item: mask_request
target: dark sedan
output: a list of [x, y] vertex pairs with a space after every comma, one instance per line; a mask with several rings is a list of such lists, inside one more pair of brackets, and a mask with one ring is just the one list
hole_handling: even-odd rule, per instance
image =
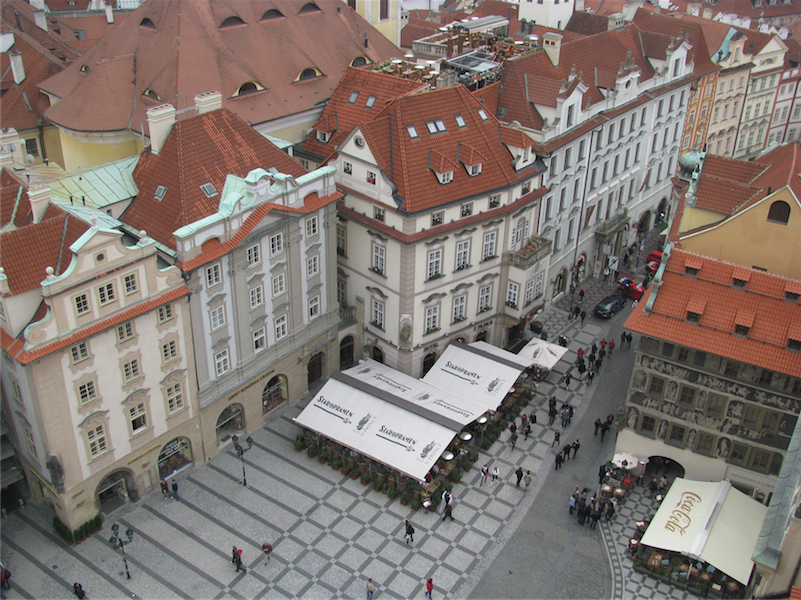
[[610, 295], [601, 300], [596, 306], [594, 312], [596, 315], [602, 318], [609, 318], [626, 306], [626, 302], [625, 297], [619, 294]]

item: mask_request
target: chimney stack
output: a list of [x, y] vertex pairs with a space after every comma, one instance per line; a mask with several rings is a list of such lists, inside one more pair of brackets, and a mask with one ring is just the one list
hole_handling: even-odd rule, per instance
[[176, 112], [175, 107], [170, 104], [163, 104], [151, 108], [147, 110], [147, 119], [149, 128], [151, 151], [154, 155], [159, 153], [175, 121]]
[[221, 109], [222, 107], [222, 97], [220, 93], [216, 91], [208, 91], [195, 96], [195, 101], [196, 111], [198, 115]]
[[34, 14], [34, 18], [36, 26], [46, 32], [48, 31], [48, 27], [45, 10], [39, 10], [35, 9], [33, 12]]
[[30, 5], [35, 9], [42, 10], [46, 10], [45, 4], [45, 0], [30, 0]]
[[0, 53], [4, 53], [10, 50], [13, 46], [15, 42], [15, 38], [12, 31], [2, 31], [0, 34]]
[[563, 35], [551, 32], [545, 32], [542, 37], [544, 50], [555, 68], [559, 67], [560, 52]]
[[45, 211], [51, 199], [51, 188], [46, 184], [30, 185], [27, 191], [33, 215], [34, 222], [38, 222]]
[[26, 77], [23, 62], [23, 58], [21, 52], [17, 50], [8, 52], [11, 65], [14, 82], [18, 85], [24, 81]]
[[110, 3], [105, 3], [104, 7], [106, 18], [108, 24], [114, 24], [114, 20], [113, 9]]

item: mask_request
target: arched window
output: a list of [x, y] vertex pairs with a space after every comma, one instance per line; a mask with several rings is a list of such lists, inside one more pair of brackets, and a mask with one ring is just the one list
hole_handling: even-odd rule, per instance
[[377, 346], [373, 346], [372, 349], [372, 359], [378, 362], [383, 363], [384, 363], [384, 354], [382, 350]]
[[260, 91], [264, 89], [261, 85], [256, 82], [251, 81], [243, 83], [234, 95], [234, 97], [242, 96]]
[[148, 28], [149, 29], [156, 30], [156, 27], [152, 20], [146, 17], [142, 19], [140, 23], [140, 27]]
[[488, 341], [488, 332], [485, 330], [481, 330], [476, 336], [476, 341]]
[[790, 213], [790, 205], [783, 201], [775, 201], [770, 207], [767, 220], [771, 222], [783, 224], [788, 224]]
[[348, 335], [341, 341], [340, 348], [340, 370], [344, 370], [353, 366], [354, 362], [354, 340], [353, 336]]
[[303, 70], [298, 77], [296, 81], [302, 81], [318, 77], [320, 74], [318, 70], [312, 67], [310, 67]]
[[363, 56], [359, 56], [355, 58], [354, 58], [350, 64], [351, 66], [356, 67], [360, 67], [369, 64], [369, 60], [365, 57]]
[[303, 14], [315, 12], [319, 12], [321, 9], [313, 2], [308, 2], [299, 10], [298, 14]]
[[279, 10], [275, 9], [270, 9], [265, 12], [261, 18], [260, 21], [272, 20], [273, 19], [283, 18], [284, 16]]
[[220, 29], [238, 26], [241, 25], [245, 25], [245, 23], [240, 17], [236, 16], [230, 16], [223, 21], [220, 26]]
[[433, 352], [426, 355], [423, 360], [422, 371], [421, 376], [425, 376], [429, 370], [433, 367], [436, 361], [437, 357], [436, 353]]
[[151, 88], [148, 88], [145, 90], [143, 95], [149, 98], [154, 100], [159, 101], [161, 100], [158, 94]]

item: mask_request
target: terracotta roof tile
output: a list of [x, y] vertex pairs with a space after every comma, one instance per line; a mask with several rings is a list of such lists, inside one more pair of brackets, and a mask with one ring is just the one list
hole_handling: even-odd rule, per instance
[[32, 224], [33, 218], [30, 203], [27, 192], [27, 188], [21, 179], [10, 170], [3, 168], [0, 172], [0, 228], [4, 228], [13, 222], [14, 227], [19, 228]]
[[766, 171], [768, 167], [760, 163], [721, 156], [711, 154], [707, 154], [704, 160], [703, 167], [703, 174], [708, 175], [742, 184], [752, 184], [759, 175]]
[[716, 52], [720, 46], [720, 42], [714, 49], [710, 49], [707, 43], [704, 29], [699, 23], [680, 20], [672, 16], [657, 14], [644, 10], [638, 10], [634, 17], [634, 23], [643, 30], [667, 36], [673, 40], [684, 34], [692, 47], [688, 54], [688, 62], [692, 57], [694, 61], [694, 73], [698, 76], [702, 76], [720, 69], [710, 58], [710, 54]]
[[585, 35], [592, 35], [604, 32], [608, 30], [609, 21], [606, 16], [584, 11], [575, 11], [572, 15], [565, 28], [568, 31]]
[[[248, 122], [256, 124], [313, 109], [330, 97], [342, 74], [354, 59], [364, 55], [375, 64], [401, 55], [400, 51], [353, 10], [348, 10], [340, 0], [315, 0], [319, 11], [297, 14], [308, 0], [283, 0], [277, 3], [266, 3], [260, 0], [240, 0], [233, 4], [211, 0], [149, 0], [141, 5], [66, 70], [42, 84], [42, 89], [61, 99], [47, 111], [52, 121], [68, 129], [79, 131], [101, 131], [129, 129], [138, 133], [146, 120], [146, 110], [153, 102], [143, 96], [146, 89], [153, 89], [164, 102], [177, 103], [179, 109], [191, 106], [196, 94], [216, 89], [222, 93], [224, 106]], [[240, 86], [249, 81], [257, 81], [264, 90], [237, 97]], [[246, 23], [242, 26], [221, 29], [220, 24], [234, 13]], [[323, 75], [298, 82], [299, 76], [305, 69], [314, 67]], [[266, 10], [275, 7], [285, 16], [273, 19], [261, 20]], [[144, 18], [150, 19], [156, 29], [139, 26]]]
[[[280, 172], [299, 177], [308, 171], [227, 109], [221, 109], [176, 122], [157, 155], [148, 150], [143, 151], [133, 176], [140, 191], [122, 217], [123, 221], [139, 230], [144, 229], [150, 237], [171, 248], [175, 248], [173, 231], [217, 212], [224, 184], [229, 173], [243, 178], [253, 169], [274, 167]], [[209, 199], [200, 186], [210, 182], [219, 193]], [[157, 186], [164, 186], [168, 189], [161, 201], [155, 198]]]
[[696, 207], [725, 215], [730, 215], [760, 193], [760, 188], [743, 185], [708, 175], [699, 177], [696, 193]]
[[[674, 246], [670, 251], [661, 283], [657, 280], [626, 322], [627, 329], [652, 337], [693, 348], [729, 359], [801, 378], [801, 355], [788, 349], [788, 340], [799, 334], [797, 330], [801, 319], [801, 304], [789, 302], [785, 299], [785, 289], [788, 284], [799, 286], [801, 282], [716, 259], [690, 253]], [[750, 271], [750, 278], [744, 290], [732, 286], [732, 274], [744, 270]], [[698, 324], [687, 322], [686, 313], [692, 307], [696, 308], [704, 301]], [[688, 262], [701, 267], [696, 277], [685, 276], [684, 265]], [[734, 334], [737, 322], [749, 328], [746, 336]]]
[[71, 39], [61, 36], [51, 27], [46, 31], [37, 26], [33, 14], [33, 8], [29, 2], [22, 0], [3, 0], [0, 9], [2, 13], [4, 24], [16, 33], [22, 31], [54, 55], [58, 59], [70, 65], [81, 53], [70, 46]]

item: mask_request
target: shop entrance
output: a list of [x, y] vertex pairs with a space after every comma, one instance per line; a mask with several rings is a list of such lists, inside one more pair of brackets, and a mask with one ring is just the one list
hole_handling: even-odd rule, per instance
[[158, 459], [159, 479], [164, 479], [169, 477], [186, 467], [192, 464], [192, 457], [191, 444], [188, 438], [181, 437], [168, 442], [162, 449]]
[[112, 473], [102, 480], [97, 489], [96, 494], [101, 506], [101, 511], [105, 514], [110, 514], [128, 502], [128, 501], [135, 502], [139, 499], [132, 473], [124, 470], [120, 470]]
[[382, 350], [377, 346], [373, 346], [371, 352], [373, 360], [375, 360], [383, 364], [384, 362], [384, 354]]
[[346, 370], [354, 365], [354, 340], [353, 336], [348, 335], [340, 342], [340, 370]]
[[287, 378], [281, 374], [272, 378], [265, 387], [262, 394], [262, 398], [263, 414], [266, 414], [286, 401], [288, 397], [287, 384]]
[[427, 372], [432, 368], [435, 363], [437, 358], [437, 354], [432, 352], [426, 355], [423, 360], [422, 371], [421, 377], [426, 375]]
[[218, 443], [227, 441], [231, 435], [238, 433], [245, 429], [245, 420], [244, 411], [242, 405], [238, 404], [232, 404], [225, 408], [220, 415], [217, 421], [216, 428], [216, 435]]
[[324, 356], [323, 353], [318, 353], [309, 360], [308, 366], [307, 385], [310, 387], [322, 377], [323, 369], [323, 360]]

